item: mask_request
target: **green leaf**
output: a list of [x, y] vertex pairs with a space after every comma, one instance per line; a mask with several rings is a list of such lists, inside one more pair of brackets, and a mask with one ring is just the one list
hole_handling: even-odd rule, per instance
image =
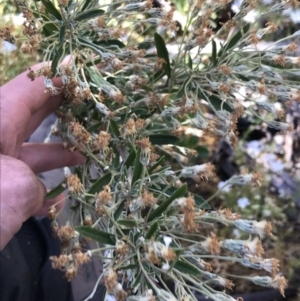
[[151, 174], [160, 164], [161, 166], [162, 161], [163, 163], [165, 159], [165, 156], [162, 156], [157, 162], [148, 169], [148, 173]]
[[67, 187], [63, 187], [62, 183], [60, 184], [47, 193], [45, 197], [43, 198], [46, 200], [52, 199], [54, 198], [63, 192], [66, 188]]
[[60, 45], [55, 51], [55, 55], [52, 61], [51, 66], [52, 75], [54, 78], [57, 72], [57, 67], [62, 57], [64, 52], [63, 51], [63, 45]]
[[79, 167], [75, 167], [74, 173], [77, 175], [81, 182], [83, 182], [83, 175], [81, 169]]
[[42, 13], [41, 12], [33, 11], [33, 15], [37, 18], [42, 17], [43, 20], [48, 23], [43, 26], [43, 29], [42, 29], [45, 36], [46, 37], [53, 35], [54, 32], [59, 30], [57, 25], [54, 23], [50, 23], [48, 22], [53, 22], [53, 19], [49, 17], [49, 16]]
[[[119, 267], [118, 269], [117, 267], [117, 271], [124, 270], [130, 270], [128, 269], [132, 270], [138, 267], [137, 266], [136, 264], [130, 264], [128, 265]], [[100, 299], [103, 300], [105, 299]]]
[[117, 209], [114, 214], [114, 221], [117, 221], [121, 214], [124, 209], [125, 200], [123, 201], [122, 201]]
[[191, 79], [187, 78], [184, 83], [179, 90], [177, 94], [177, 97], [180, 98], [185, 95], [185, 89], [186, 85], [191, 81], [189, 80]]
[[85, 1], [81, 9], [81, 12], [83, 12], [89, 7], [92, 2], [91, 0], [85, 0]]
[[179, 141], [180, 139], [177, 137], [170, 135], [160, 134], [156, 134], [158, 135], [149, 135], [149, 139], [152, 145], [157, 145], [174, 144], [176, 145]]
[[135, 245], [138, 239], [141, 235], [141, 232], [137, 232], [134, 236], [134, 243]]
[[65, 24], [63, 24], [60, 29], [59, 34], [59, 40], [62, 45], [64, 42], [66, 28]]
[[54, 16], [56, 19], [61, 20], [62, 20], [62, 16], [61, 15], [54, 5], [50, 0], [42, 0], [43, 5], [45, 6], [46, 12]]
[[115, 236], [112, 234], [93, 228], [85, 226], [79, 226], [74, 229], [79, 232], [82, 236], [90, 238], [98, 242], [105, 244], [111, 245], [115, 245]]
[[133, 245], [134, 243], [134, 231], [132, 230], [130, 230], [129, 235], [130, 240], [132, 243]]
[[111, 119], [110, 120], [110, 127], [113, 133], [118, 137], [122, 136], [121, 135], [119, 131], [118, 127], [115, 121]]
[[240, 30], [235, 34], [225, 46], [225, 50], [229, 50], [235, 46], [241, 39], [242, 38], [247, 34], [252, 24], [248, 23]]
[[[194, 196], [196, 206], [199, 208], [206, 209], [210, 209], [211, 207], [207, 202], [205, 199], [198, 195], [190, 192], [189, 193], [193, 198]], [[175, 193], [176, 189], [175, 187], [169, 187], [167, 190], [167, 186], [163, 184], [160, 184], [161, 188], [164, 190], [166, 189], [165, 193], [170, 194], [171, 194]], [[187, 193], [183, 196], [187, 196], [188, 195]]]
[[[91, 49], [97, 53], [102, 57], [103, 54], [101, 50], [98, 46], [89, 40], [79, 36], [77, 36], [77, 39], [82, 46], [87, 47]], [[89, 73], [91, 77], [96, 74], [95, 70], [93, 70], [90, 68], [89, 67], [88, 73]], [[103, 84], [107, 84], [107, 82], [102, 77], [100, 84], [96, 80], [95, 83], [96, 83], [100, 86]], [[101, 74], [97, 73], [97, 79], [99, 80], [100, 75]]]
[[212, 95], [208, 97], [212, 106], [217, 110], [220, 110], [221, 108], [221, 106], [223, 110], [228, 110], [226, 111], [232, 112], [232, 110], [230, 106], [225, 102], [223, 102], [223, 106], [222, 104], [222, 100], [218, 97], [214, 95]]
[[[198, 92], [198, 96], [203, 99], [207, 100], [208, 99], [210, 103], [216, 110], [220, 110], [221, 109], [222, 101], [220, 98], [215, 95], [211, 95], [209, 96], [206, 92], [202, 93], [199, 89]], [[228, 110], [226, 111], [232, 112], [232, 110], [230, 106], [225, 102], [223, 102], [223, 110]]]
[[188, 65], [191, 70], [193, 69], [193, 64], [192, 59], [189, 53], [188, 54]]
[[131, 228], [138, 226], [136, 225], [136, 221], [132, 220], [118, 220], [118, 224], [119, 224], [126, 227]]
[[173, 267], [175, 269], [176, 269], [181, 272], [185, 274], [197, 276], [200, 274], [198, 270], [191, 264], [180, 260], [178, 260]]
[[101, 120], [100, 122], [98, 122], [89, 127], [87, 130], [89, 133], [92, 133], [98, 130], [99, 128], [103, 123]]
[[183, 185], [177, 189], [176, 190], [168, 199], [159, 205], [149, 216], [147, 222], [150, 222], [157, 217], [160, 217], [165, 211], [168, 207], [176, 198], [183, 197], [185, 194], [187, 190], [187, 187], [185, 183], [184, 185]]
[[102, 16], [105, 11], [100, 9], [92, 9], [79, 13], [74, 19], [74, 21], [82, 21], [91, 19], [100, 16], [101, 14]]
[[168, 51], [165, 44], [164, 39], [157, 33], [155, 33], [154, 36], [155, 43], [157, 51], [157, 57], [162, 58], [167, 62], [164, 64], [163, 65], [164, 70], [167, 76], [170, 77], [171, 73], [171, 69], [169, 57]]
[[137, 288], [140, 286], [142, 273], [140, 269], [138, 273], [138, 274], [135, 280], [134, 281], [130, 286], [132, 289]]
[[128, 156], [125, 162], [125, 166], [128, 168], [131, 166], [134, 161], [136, 157], [136, 153], [135, 150], [132, 150]]
[[111, 39], [113, 40], [105, 40], [94, 42], [94, 44], [102, 46], [107, 46], [105, 47], [115, 45], [119, 47], [120, 48], [124, 48], [125, 46], [126, 45], [122, 42], [116, 39]]
[[150, 228], [145, 237], [147, 239], [151, 239], [155, 234], [158, 228], [158, 223], [157, 221], [153, 223]]
[[[100, 178], [93, 184], [88, 192], [90, 194], [94, 195], [102, 190], [104, 186], [109, 184], [111, 180], [112, 176], [109, 172], [108, 174], [107, 174]], [[89, 196], [86, 196], [86, 199], [90, 199], [93, 197]]]
[[208, 209], [212, 208], [210, 206], [204, 198], [200, 196], [195, 194], [190, 194], [194, 197], [195, 203], [198, 208], [204, 209]]
[[213, 39], [212, 42], [212, 57], [211, 55], [213, 66], [216, 66], [217, 62], [217, 50], [216, 43]]
[[138, 149], [135, 160], [132, 182], [132, 186], [134, 185], [136, 181], [140, 179], [143, 171], [143, 166], [140, 162], [140, 155], [141, 151], [142, 150]]
[[71, 209], [71, 210], [76, 212], [80, 207], [80, 204], [76, 204], [78, 205], [75, 205], [68, 208]]

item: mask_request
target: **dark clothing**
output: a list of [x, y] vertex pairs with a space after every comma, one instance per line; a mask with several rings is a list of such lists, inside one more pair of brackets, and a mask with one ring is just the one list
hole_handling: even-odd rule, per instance
[[50, 227], [50, 221], [46, 218], [39, 220], [32, 218], [25, 222], [20, 230], [0, 253], [0, 301], [72, 301], [71, 284], [65, 279], [63, 271], [52, 269], [49, 257], [54, 255], [59, 256], [60, 254], [59, 242], [51, 236], [52, 231]]

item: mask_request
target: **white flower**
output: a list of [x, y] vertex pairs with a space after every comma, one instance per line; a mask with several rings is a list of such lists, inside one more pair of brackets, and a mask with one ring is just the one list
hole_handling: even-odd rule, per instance
[[222, 181], [218, 183], [218, 189], [223, 191], [224, 192], [229, 192], [231, 188], [231, 185], [229, 184], [226, 185], [226, 182]]
[[252, 158], [256, 158], [258, 157], [262, 150], [262, 144], [261, 142], [257, 140], [255, 140], [248, 142], [246, 145], [246, 151], [248, 155]]
[[243, 209], [249, 205], [250, 205], [250, 202], [248, 198], [244, 197], [240, 198], [239, 198], [237, 202], [239, 207], [242, 209]]
[[279, 160], [278, 159], [274, 154], [269, 154], [267, 153], [262, 156], [263, 163], [265, 167], [265, 168], [269, 169], [273, 172], [278, 173], [282, 172], [284, 169], [284, 164]]
[[69, 167], [64, 167], [64, 173], [65, 177], [69, 177], [67, 176], [71, 175], [71, 171]]
[[163, 238], [166, 248], [170, 248], [169, 247], [172, 242], [172, 238], [168, 236], [164, 236]]
[[162, 110], [161, 116], [166, 117], [170, 117], [179, 113], [181, 109], [181, 107], [176, 107], [172, 108], [168, 108], [163, 111]]
[[258, 236], [262, 238], [266, 235], [271, 235], [272, 225], [270, 222], [264, 220], [259, 222], [252, 220], [253, 221], [241, 219], [238, 219], [234, 221], [234, 225], [241, 230], [247, 233], [254, 234], [258, 234]]
[[109, 301], [116, 301], [116, 298], [114, 296], [110, 295], [106, 295], [106, 299], [104, 300]]
[[96, 102], [96, 107], [100, 112], [106, 116], [109, 116], [110, 114], [110, 112], [108, 108], [103, 104], [99, 102], [97, 104]]
[[163, 264], [161, 268], [163, 269], [161, 270], [166, 270], [166, 271], [170, 269], [170, 267], [169, 262], [167, 262]]

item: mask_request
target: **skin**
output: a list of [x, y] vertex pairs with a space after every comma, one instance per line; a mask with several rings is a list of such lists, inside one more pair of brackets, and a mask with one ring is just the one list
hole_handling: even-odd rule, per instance
[[[1, 87], [0, 94], [0, 250], [2, 250], [9, 241], [19, 230], [24, 222], [30, 217], [36, 215], [43, 215], [47, 214], [49, 207], [63, 199], [62, 195], [52, 200], [45, 202], [44, 199], [46, 192], [44, 185], [38, 179], [35, 174], [66, 166], [70, 166], [79, 165], [84, 163], [84, 157], [76, 152], [71, 152], [63, 148], [62, 143], [52, 143], [48, 144], [38, 143], [23, 143], [37, 128], [43, 120], [60, 106], [62, 99], [62, 95], [51, 96], [45, 92], [44, 81], [42, 77], [36, 79], [32, 82], [27, 76], [27, 71]], [[63, 84], [60, 78], [53, 79], [54, 86], [59, 87]], [[39, 69], [41, 65], [35, 65], [32, 70]], [[63, 201], [59, 205], [58, 211], [62, 206]]]

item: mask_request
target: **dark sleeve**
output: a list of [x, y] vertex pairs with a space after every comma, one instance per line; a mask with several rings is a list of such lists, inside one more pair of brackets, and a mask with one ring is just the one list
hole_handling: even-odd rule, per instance
[[49, 259], [51, 255], [59, 255], [59, 244], [51, 235], [50, 223], [48, 219], [44, 219], [40, 222], [34, 218], [31, 218], [23, 224], [20, 230], [0, 253], [0, 301], [72, 301], [70, 285], [64, 277], [64, 275], [61, 271], [52, 269]]

